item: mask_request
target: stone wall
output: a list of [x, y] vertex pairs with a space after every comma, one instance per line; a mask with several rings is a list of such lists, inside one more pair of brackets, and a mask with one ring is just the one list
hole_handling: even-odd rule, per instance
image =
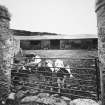
[[18, 53], [20, 50], [20, 40], [17, 39], [13, 37], [13, 48], [14, 52], [13, 50], [14, 54], [14, 55], [18, 54]]
[[2, 97], [8, 95], [9, 91], [10, 93], [11, 78], [11, 64], [13, 64], [13, 54], [14, 56], [13, 47], [13, 37], [11, 33], [11, 29], [10, 31], [9, 26], [10, 28], [9, 23], [10, 19], [10, 15], [8, 11], [8, 9], [3, 6], [0, 6], [0, 97]]
[[105, 0], [96, 0], [96, 6], [97, 20], [98, 35], [98, 53], [100, 64], [100, 78], [101, 82], [100, 80], [101, 86], [101, 93], [102, 105], [105, 105]]

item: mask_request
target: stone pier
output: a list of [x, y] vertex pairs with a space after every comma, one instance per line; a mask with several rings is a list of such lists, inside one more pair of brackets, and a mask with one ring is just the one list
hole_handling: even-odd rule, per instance
[[9, 14], [8, 9], [3, 6], [0, 6], [0, 100], [2, 96], [3, 97], [6, 97], [10, 91], [11, 79], [11, 66], [13, 63], [13, 37], [9, 28], [10, 26], [9, 21], [10, 23], [10, 12]]
[[96, 0], [96, 11], [95, 9], [97, 16], [97, 23], [98, 37], [98, 53], [100, 64], [100, 81], [101, 85], [100, 83], [101, 87], [101, 95], [102, 105], [105, 105], [105, 0]]

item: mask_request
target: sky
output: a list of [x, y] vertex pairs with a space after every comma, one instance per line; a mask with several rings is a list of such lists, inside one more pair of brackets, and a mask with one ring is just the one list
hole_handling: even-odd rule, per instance
[[11, 14], [10, 28], [14, 29], [25, 30], [35, 32], [48, 32], [62, 34], [70, 35], [71, 34], [92, 34], [96, 35], [97, 33], [97, 22], [95, 10], [95, 0], [0, 0], [0, 4], [6, 6]]

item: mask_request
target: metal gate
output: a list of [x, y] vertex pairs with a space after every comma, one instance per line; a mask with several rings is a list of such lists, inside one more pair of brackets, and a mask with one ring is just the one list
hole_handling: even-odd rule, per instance
[[[98, 65], [98, 59], [96, 58], [76, 58], [41, 58], [42, 62], [41, 62], [42, 64], [45, 60], [49, 60], [53, 62], [54, 62], [58, 59], [63, 61], [64, 62], [64, 66], [67, 65], [69, 65], [72, 76], [73, 77], [67, 77], [63, 85], [65, 86], [58, 85], [57, 73], [55, 72], [49, 72], [44, 64], [42, 67], [40, 68], [45, 70], [39, 71], [38, 65], [27, 65], [26, 62], [27, 58], [29, 60], [31, 59], [26, 57], [24, 62], [20, 64], [18, 64], [14, 63], [12, 70], [11, 76], [12, 78], [12, 90], [14, 90], [17, 92], [21, 90], [22, 89], [29, 92], [27, 93], [30, 94], [35, 94], [38, 92], [46, 92], [52, 94], [58, 94], [64, 96], [66, 96], [72, 99], [79, 98], [88, 98], [96, 100], [99, 100], [100, 90], [100, 84], [99, 80], [100, 76]], [[53, 65], [52, 67], [48, 67], [51, 69], [52, 68], [58, 68]], [[25, 69], [23, 68], [24, 66], [25, 68]]]

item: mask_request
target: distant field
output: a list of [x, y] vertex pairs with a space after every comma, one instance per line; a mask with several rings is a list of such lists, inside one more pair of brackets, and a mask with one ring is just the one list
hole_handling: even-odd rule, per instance
[[56, 58], [54, 57], [63, 58], [69, 58], [67, 57], [72, 58], [86, 58], [97, 57], [98, 56], [97, 51], [82, 50], [81, 50], [25, 50], [27, 51], [23, 51], [23, 53], [28, 54], [33, 54], [34, 53], [40, 55], [41, 57], [45, 57]]

